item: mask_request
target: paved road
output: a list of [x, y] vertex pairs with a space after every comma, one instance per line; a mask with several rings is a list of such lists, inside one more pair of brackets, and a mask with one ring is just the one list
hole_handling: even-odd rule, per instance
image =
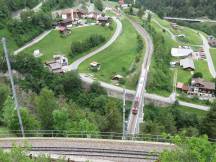
[[205, 52], [208, 65], [209, 69], [210, 72], [213, 78], [215, 78], [216, 77], [216, 73], [214, 65], [212, 59], [210, 52], [210, 46], [209, 46], [207, 38], [201, 33], [198, 34], [201, 36], [201, 37], [203, 41], [203, 48]]
[[164, 19], [169, 20], [178, 20], [185, 21], [198, 22], [205, 22], [216, 23], [216, 20], [201, 19], [195, 19], [191, 18], [193, 19], [188, 18], [184, 18], [170, 17], [164, 17]]
[[[152, 152], [161, 152], [166, 149], [169, 150], [174, 149], [175, 145], [167, 143], [151, 142], [136, 141], [116, 140], [95, 139], [67, 138], [3, 138], [1, 139], [0, 140], [0, 147], [10, 147], [15, 143], [18, 145], [23, 146], [27, 141], [33, 148], [36, 147], [56, 147], [73, 148], [77, 148], [77, 153], [81, 152], [80, 151], [79, 148], [84, 149], [88, 148], [89, 150], [90, 151], [94, 149], [106, 149], [111, 151], [114, 150], [112, 149], [125, 151], [125, 153], [129, 151], [133, 151], [137, 152], [137, 153], [141, 151]], [[110, 158], [104, 157], [97, 157], [97, 159], [101, 159], [114, 161], [125, 162], [146, 162], [145, 160], [141, 159], [142, 160], [132, 159], [118, 158], [108, 157]], [[83, 157], [87, 158], [88, 159], [92, 157], [86, 157], [83, 152]], [[56, 154], [60, 154], [62, 152], [55, 151]], [[47, 151], [43, 151], [49, 153], [51, 153]]]
[[79, 65], [86, 60], [91, 57], [102, 51], [108, 47], [115, 42], [116, 39], [118, 38], [122, 31], [122, 24], [120, 20], [119, 20], [115, 17], [113, 17], [113, 19], [116, 23], [117, 25], [116, 30], [111, 39], [107, 42], [101, 47], [90, 53], [80, 58], [74, 62], [70, 65], [69, 65], [68, 69], [69, 71], [73, 70], [77, 70]]
[[16, 55], [21, 52], [27, 48], [28, 48], [35, 44], [36, 43], [37, 43], [47, 36], [52, 30], [53, 29], [46, 31], [41, 34], [28, 43], [22, 47], [18, 49], [15, 51], [14, 52], [15, 56]]

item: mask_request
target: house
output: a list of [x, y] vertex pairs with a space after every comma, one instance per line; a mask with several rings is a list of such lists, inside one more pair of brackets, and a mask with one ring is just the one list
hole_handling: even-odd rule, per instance
[[186, 93], [187, 93], [189, 89], [188, 85], [183, 84], [185, 83], [178, 82], [176, 86], [176, 88]]
[[93, 19], [97, 20], [100, 16], [101, 18], [101, 14], [97, 12], [89, 12], [86, 16], [86, 18]]
[[213, 36], [208, 36], [208, 42], [210, 46], [215, 47], [216, 47], [216, 38]]
[[98, 63], [94, 61], [95, 62], [91, 62], [90, 65], [90, 69], [94, 71], [99, 71], [101, 67], [101, 64]]
[[119, 0], [119, 4], [122, 5], [125, 3], [124, 0]]
[[195, 68], [193, 60], [190, 58], [184, 58], [186, 59], [181, 59], [180, 62], [180, 66], [185, 70], [191, 70], [189, 71], [195, 70]]
[[193, 51], [191, 48], [180, 47], [178, 48], [172, 48], [171, 51], [171, 55], [174, 57], [187, 57], [191, 55], [192, 55]]
[[192, 78], [191, 84], [189, 90], [188, 94], [192, 95], [196, 95], [202, 97], [214, 97], [215, 95], [215, 83], [213, 82], [206, 81], [202, 78]]
[[175, 23], [171, 23], [171, 27], [174, 29], [178, 29], [178, 25]]
[[54, 73], [62, 73], [66, 72], [66, 69], [68, 65], [68, 59], [65, 57], [61, 55], [54, 55], [53, 57], [54, 59], [50, 61], [48, 61], [45, 63], [46, 65], [49, 69], [51, 71]]
[[101, 16], [98, 18], [98, 22], [96, 23], [103, 25], [105, 25], [109, 23], [110, 19], [108, 16]]
[[118, 74], [116, 76], [115, 74], [112, 78], [112, 80], [114, 80], [119, 81], [123, 79], [123, 76], [122, 76]]

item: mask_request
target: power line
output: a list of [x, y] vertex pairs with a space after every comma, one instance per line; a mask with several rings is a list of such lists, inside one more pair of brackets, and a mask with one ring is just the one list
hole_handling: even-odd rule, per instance
[[25, 137], [24, 130], [22, 122], [21, 114], [20, 113], [18, 101], [17, 99], [15, 87], [12, 73], [11, 66], [9, 59], [8, 52], [6, 44], [6, 40], [7, 39], [3, 38], [2, 39], [3, 48], [7, 64], [9, 76], [11, 84], [12, 91], [15, 104], [15, 109], [16, 107], [19, 123], [22, 134], [22, 137]]

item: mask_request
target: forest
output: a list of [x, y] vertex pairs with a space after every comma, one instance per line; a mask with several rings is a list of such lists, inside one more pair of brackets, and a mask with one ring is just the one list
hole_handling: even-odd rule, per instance
[[182, 17], [190, 18], [197, 17], [207, 17], [211, 19], [215, 19], [216, 17], [216, 1], [214, 0], [138, 0], [137, 4], [138, 6], [142, 5], [144, 8], [149, 9], [155, 12], [161, 17], [165, 16]]

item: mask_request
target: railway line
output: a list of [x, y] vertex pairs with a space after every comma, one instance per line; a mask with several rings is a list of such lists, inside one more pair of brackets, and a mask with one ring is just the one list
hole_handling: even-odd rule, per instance
[[153, 43], [150, 36], [149, 35], [143, 27], [135, 21], [134, 21], [130, 19], [130, 21], [134, 27], [144, 40], [146, 45], [146, 49], [144, 58], [143, 62], [140, 76], [136, 91], [130, 114], [128, 122], [128, 126], [127, 130], [128, 134], [132, 134], [133, 135], [139, 132], [139, 120], [140, 118], [143, 119], [143, 114], [144, 98], [144, 94], [146, 86], [148, 75], [149, 68], [151, 61], [151, 60], [153, 53]]
[[[114, 149], [93, 148], [83, 147], [33, 147], [28, 149], [28, 147], [22, 147], [29, 150], [30, 154], [33, 153], [45, 153], [58, 155], [69, 156], [79, 156], [84, 157], [82, 156], [88, 157], [101, 158], [122, 159], [126, 161], [134, 161], [138, 160], [140, 161], [144, 161], [148, 160], [153, 161], [157, 160], [159, 153], [155, 152], [140, 151], [134, 150]], [[11, 147], [3, 147], [3, 149], [7, 150], [13, 148]]]

